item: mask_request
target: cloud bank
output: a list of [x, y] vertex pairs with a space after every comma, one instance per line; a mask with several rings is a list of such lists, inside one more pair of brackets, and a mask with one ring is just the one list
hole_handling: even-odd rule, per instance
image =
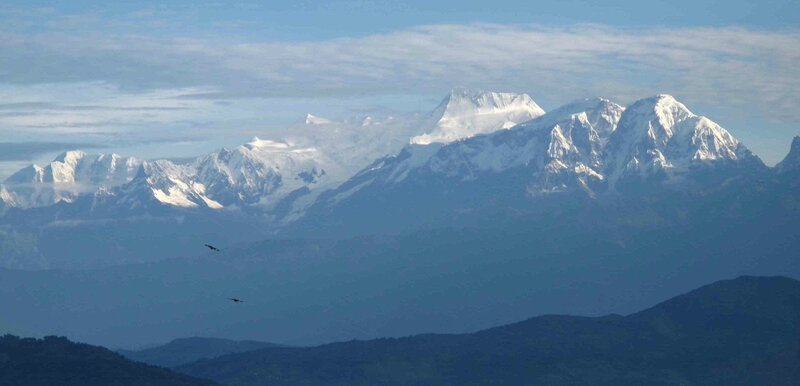
[[796, 31], [768, 32], [734, 28], [620, 29], [603, 26], [542, 27], [473, 24], [424, 26], [385, 34], [307, 42], [280, 42], [246, 43], [192, 39], [162, 39], [138, 36], [68, 36], [3, 34], [0, 39], [0, 70], [5, 82], [23, 84], [78, 82], [106, 82], [126, 90], [151, 90], [161, 88], [210, 87], [217, 92], [195, 96], [215, 97], [252, 96], [272, 97], [293, 96], [319, 96], [400, 92], [440, 88], [462, 83], [530, 88], [534, 91], [577, 94], [597, 92], [640, 96], [643, 89], [666, 88], [697, 98], [731, 98], [735, 102], [780, 110], [797, 97], [800, 84], [800, 34]]

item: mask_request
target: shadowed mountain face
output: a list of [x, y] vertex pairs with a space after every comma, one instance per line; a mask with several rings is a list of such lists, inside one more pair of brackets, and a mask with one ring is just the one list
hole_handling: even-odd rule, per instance
[[202, 361], [178, 367], [179, 371], [233, 385], [523, 385], [797, 385], [800, 375], [800, 281], [781, 277], [742, 277], [715, 283], [662, 303], [650, 309], [624, 317], [613, 315], [602, 317], [544, 316], [505, 326], [464, 335], [422, 335], [405, 338], [338, 343], [309, 348], [271, 348]]
[[115, 353], [104, 348], [71, 342], [65, 338], [49, 337], [42, 339], [23, 339], [9, 335], [0, 337], [0, 385], [27, 386], [106, 386], [110, 385], [129, 386], [214, 386], [214, 382], [175, 373], [169, 370], [130, 361]]
[[140, 350], [119, 350], [118, 353], [132, 360], [162, 367], [172, 367], [203, 359], [207, 359], [229, 354], [256, 350], [264, 348], [278, 346], [270, 343], [254, 341], [239, 341], [215, 338], [192, 337], [188, 338], [176, 339], [164, 345]]

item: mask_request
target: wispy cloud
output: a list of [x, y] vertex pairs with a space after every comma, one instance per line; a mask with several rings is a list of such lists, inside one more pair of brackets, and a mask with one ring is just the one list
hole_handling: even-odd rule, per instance
[[736, 28], [622, 29], [594, 25], [557, 28], [474, 24], [425, 26], [385, 34], [307, 42], [275, 42], [249, 43], [193, 39], [164, 39], [136, 36], [72, 36], [3, 34], [0, 39], [0, 68], [5, 83], [30, 84], [65, 82], [106, 82], [123, 90], [138, 91], [170, 88], [202, 87], [213, 89], [212, 98], [311, 96], [338, 96], [417, 91], [438, 91], [456, 84], [528, 90], [558, 99], [598, 94], [627, 99], [643, 96], [656, 90], [669, 91], [694, 100], [725, 99], [724, 103], [758, 109], [768, 115], [794, 121], [800, 114], [792, 105], [800, 92], [800, 33], [796, 31], [767, 32]]
[[133, 93], [124, 91], [115, 86], [100, 82], [87, 83], [55, 83], [24, 85], [8, 85], [0, 86], [0, 100], [7, 101], [0, 104], [0, 129], [10, 135], [25, 139], [32, 139], [34, 135], [49, 134], [73, 134], [77, 133], [103, 135], [112, 134], [125, 136], [135, 132], [161, 130], [163, 135], [168, 128], [187, 121], [204, 118], [198, 112], [213, 106], [213, 101], [189, 101], [178, 99], [181, 94], [200, 92], [204, 90], [193, 88], [163, 90], [157, 89]]

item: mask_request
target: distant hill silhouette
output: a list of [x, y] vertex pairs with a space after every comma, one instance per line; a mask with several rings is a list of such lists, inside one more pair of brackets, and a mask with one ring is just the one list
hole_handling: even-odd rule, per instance
[[0, 336], [0, 385], [17, 386], [156, 386], [211, 386], [217, 384], [211, 381], [195, 378], [165, 369], [131, 361], [105, 348], [71, 342], [65, 338], [49, 336], [42, 339], [22, 338], [10, 335]]
[[171, 367], [196, 361], [202, 359], [209, 359], [228, 354], [237, 353], [278, 346], [270, 343], [246, 340], [242, 341], [215, 338], [195, 337], [176, 339], [166, 344], [155, 347], [139, 350], [118, 350], [117, 352], [132, 360], [162, 367]]
[[215, 380], [228, 385], [487, 385], [760, 385], [800, 385], [800, 281], [782, 277], [741, 277], [711, 284], [629, 316], [612, 315], [603, 317], [541, 316], [514, 324], [461, 335], [420, 335], [406, 338], [343, 342], [308, 348], [270, 348], [205, 360], [178, 367], [178, 371]]

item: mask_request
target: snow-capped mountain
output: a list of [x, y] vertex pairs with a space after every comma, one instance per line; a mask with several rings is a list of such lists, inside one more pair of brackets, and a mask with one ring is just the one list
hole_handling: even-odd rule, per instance
[[[147, 259], [170, 257], [187, 245], [214, 233], [231, 240], [245, 241], [282, 232], [291, 237], [323, 236], [328, 237], [451, 227], [480, 227], [503, 221], [573, 221], [576, 212], [594, 224], [619, 215], [619, 222], [634, 224], [691, 220], [689, 212], [706, 216], [735, 216], [740, 205], [761, 199], [765, 202], [780, 202], [798, 186], [795, 170], [800, 170], [800, 138], [794, 141], [790, 155], [772, 170], [766, 167], [726, 130], [707, 118], [696, 115], [668, 94], [638, 100], [626, 108], [604, 98], [582, 99], [543, 114], [526, 96], [491, 93], [476, 94], [455, 90], [433, 114], [359, 116], [339, 121], [310, 116], [281, 139], [254, 139], [242, 145], [213, 152], [185, 164], [69, 152], [44, 167], [32, 166], [19, 172], [0, 187], [0, 253], [6, 236], [10, 247], [46, 261], [71, 259], [82, 251], [37, 251], [39, 240], [51, 240], [52, 245], [99, 232], [110, 236], [102, 243], [87, 239], [84, 245], [93, 253], [113, 254], [123, 244], [128, 251], [124, 261], [135, 261], [143, 250]], [[174, 248], [157, 252], [138, 246], [139, 240], [156, 237]], [[497, 112], [500, 106], [522, 106], [527, 113], [515, 116]], [[451, 123], [437, 126], [446, 115]], [[67, 190], [75, 184], [83, 189]], [[18, 233], [2, 233], [10, 228]]]
[[114, 155], [91, 155], [78, 151], [66, 152], [44, 167], [33, 165], [18, 172], [6, 181], [5, 205], [25, 208], [47, 206], [60, 201], [73, 202], [79, 195], [98, 193], [97, 203], [109, 204], [112, 197], [126, 207], [136, 207], [135, 201], [154, 199], [162, 204], [179, 207], [254, 207], [268, 211], [291, 200], [289, 211], [296, 214], [312, 203], [320, 191], [337, 186], [377, 158], [396, 153], [405, 145], [424, 134], [442, 143], [504, 128], [539, 115], [543, 112], [527, 95], [455, 89], [434, 112], [426, 116], [365, 116], [336, 121], [309, 114], [296, 135], [288, 139], [270, 140], [256, 138], [238, 147], [220, 150], [198, 158], [187, 165], [175, 165], [167, 161], [143, 161]]
[[413, 144], [445, 143], [514, 126], [519, 123], [527, 121], [542, 115], [544, 111], [526, 94], [500, 93], [481, 90], [471, 90], [463, 88], [456, 88], [448, 95], [432, 113], [428, 123], [429, 128], [426, 133], [412, 137], [410, 141]]
[[499, 174], [511, 169], [525, 169], [530, 177], [528, 190], [535, 194], [559, 191], [576, 186], [587, 188], [593, 180], [602, 180], [602, 150], [624, 109], [611, 101], [601, 98], [591, 98], [572, 103], [512, 128], [447, 144], [416, 145], [412, 143], [395, 156], [386, 157], [377, 161], [327, 196], [334, 204], [369, 184], [385, 186], [400, 183], [412, 174], [441, 177], [458, 181], [476, 180], [487, 174]]
[[778, 173], [782, 173], [795, 172], [800, 171], [800, 136], [794, 137], [791, 145], [790, 150], [786, 157], [780, 162], [775, 167]]
[[303, 147], [287, 142], [263, 140], [256, 137], [248, 143], [233, 149], [223, 149], [199, 159], [194, 164], [195, 171], [194, 179], [205, 186], [207, 194], [225, 206], [236, 205], [259, 205], [269, 207], [279, 202], [288, 195], [299, 189], [314, 189], [317, 185], [324, 184], [328, 178], [326, 169], [339, 167], [323, 153], [314, 147]]
[[535, 194], [561, 191], [577, 183], [587, 190], [594, 179], [601, 182], [603, 163], [601, 155], [604, 145], [613, 131], [624, 109], [611, 101], [601, 98], [592, 98], [574, 102], [544, 115], [537, 119], [521, 124], [507, 132], [499, 132], [446, 146], [431, 159], [429, 166], [431, 171], [453, 177], [459, 174], [464, 178], [473, 178], [481, 173], [488, 172], [499, 173], [515, 167], [524, 167], [530, 171], [532, 178], [528, 187], [529, 193]]
[[60, 201], [73, 202], [79, 195], [97, 193], [99, 204], [117, 200], [125, 207], [136, 208], [136, 200], [153, 200], [165, 205], [188, 208], [254, 207], [267, 212], [281, 206], [296, 219], [326, 191], [324, 201], [337, 202], [369, 184], [385, 185], [401, 182], [411, 174], [420, 173], [463, 181], [475, 180], [486, 174], [501, 174], [510, 169], [525, 169], [526, 194], [532, 196], [580, 188], [591, 196], [614, 186], [620, 178], [657, 175], [681, 176], [700, 166], [760, 161], [723, 128], [707, 118], [695, 115], [671, 96], [661, 95], [639, 100], [626, 109], [604, 98], [592, 98], [576, 101], [545, 114], [528, 95], [454, 89], [430, 115], [398, 118], [365, 116], [338, 122], [308, 114], [305, 120], [306, 132], [290, 140], [266, 140], [257, 138], [233, 149], [222, 149], [182, 166], [166, 161], [144, 161], [112, 155], [91, 155], [78, 151], [66, 152], [44, 167], [32, 165], [7, 178], [2, 195], [4, 206], [29, 207], [47, 206]]
[[[409, 145], [396, 155], [380, 159], [337, 188], [322, 194], [303, 220], [311, 225], [298, 224], [298, 228], [322, 228], [334, 224], [339, 227], [351, 226], [354, 233], [367, 232], [386, 225], [375, 213], [393, 218], [390, 232], [417, 228], [422, 221], [434, 227], [473, 221], [506, 212], [521, 213], [544, 210], [559, 198], [568, 206], [575, 196], [609, 202], [625, 196], [632, 192], [674, 190], [691, 191], [713, 187], [730, 178], [749, 178], [767, 171], [766, 167], [727, 131], [707, 118], [695, 115], [671, 96], [659, 95], [638, 101], [626, 109], [604, 98], [593, 98], [577, 101], [510, 128], [445, 144]], [[616, 185], [622, 177], [627, 182], [639, 176], [637, 185]]]
[[369, 183], [383, 183], [396, 182], [405, 178], [409, 171], [426, 165], [441, 147], [449, 143], [460, 143], [474, 137], [508, 129], [520, 123], [529, 121], [542, 115], [544, 111], [526, 94], [499, 93], [480, 90], [470, 90], [456, 87], [428, 117], [422, 118], [419, 123], [426, 133], [411, 137], [409, 144], [393, 152], [386, 152], [351, 178], [341, 187], [335, 191], [332, 200], [338, 201]]
[[669, 178], [679, 176], [694, 168], [717, 165], [729, 165], [741, 162], [761, 163], [752, 153], [726, 130], [706, 117], [696, 115], [670, 95], [658, 95], [637, 101], [627, 108], [620, 120], [617, 129], [611, 136], [605, 155], [607, 165], [605, 173], [612, 183], [623, 177], [640, 176], [646, 177], [662, 173]]
[[200, 208], [205, 207], [213, 209], [223, 208], [221, 204], [207, 196], [205, 186], [193, 179], [194, 170], [190, 167], [175, 164], [165, 160], [143, 162], [135, 178], [130, 182], [113, 189], [102, 189], [94, 194], [93, 209], [135, 210], [149, 207], [156, 204], [185, 208]]
[[180, 208], [207, 208], [212, 209], [252, 207], [267, 210], [296, 190], [310, 189], [325, 180], [326, 174], [324, 167], [331, 164], [316, 149], [299, 147], [286, 143], [253, 138], [250, 142], [232, 149], [225, 148], [200, 158], [187, 165], [177, 165], [167, 160], [147, 161], [143, 162], [135, 178], [128, 183], [112, 189], [102, 189], [95, 194], [93, 210], [104, 212], [126, 210], [149, 209], [155, 205]]
[[26, 207], [37, 207], [51, 205], [60, 201], [73, 202], [80, 194], [91, 193], [102, 187], [108, 188], [118, 186], [128, 182], [134, 177], [142, 162], [134, 157], [123, 157], [116, 154], [88, 154], [81, 151], [68, 151], [58, 156], [46, 166], [32, 165], [17, 172], [5, 180], [4, 184], [14, 198], [13, 206]]

